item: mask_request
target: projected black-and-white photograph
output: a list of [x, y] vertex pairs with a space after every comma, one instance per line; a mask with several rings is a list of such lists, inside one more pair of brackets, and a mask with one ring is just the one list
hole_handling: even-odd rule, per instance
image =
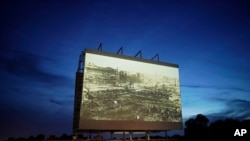
[[129, 120], [152, 121], [180, 122], [182, 120], [181, 111], [180, 86], [179, 85], [179, 75], [178, 68], [165, 65], [161, 65], [125, 59], [94, 54], [86, 53], [85, 55], [84, 74], [83, 89], [81, 106], [80, 119], [89, 120]]

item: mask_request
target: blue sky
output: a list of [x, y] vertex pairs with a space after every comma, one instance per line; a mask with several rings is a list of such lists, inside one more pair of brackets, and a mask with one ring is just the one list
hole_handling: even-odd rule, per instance
[[150, 59], [159, 52], [160, 61], [178, 64], [180, 68], [180, 77], [183, 117], [184, 121], [189, 118], [200, 113], [205, 115], [211, 119], [232, 118], [241, 119], [250, 119], [250, 64], [250, 13], [250, 3], [245, 0], [207, 0], [203, 1], [197, 0], [108, 0], [104, 1], [98, 0], [60, 0], [26, 0], [22, 1], [14, 0], [3, 0], [1, 4], [1, 28], [0, 74], [1, 78], [0, 93], [0, 105], [1, 115], [0, 126], [1, 138], [36, 135], [40, 133], [48, 135], [53, 134], [72, 133], [72, 126], [74, 91], [74, 82], [79, 56], [82, 50], [86, 48], [97, 49], [99, 44], [103, 42], [103, 51], [116, 53], [122, 45], [124, 54], [133, 56], [141, 49], [143, 58]]

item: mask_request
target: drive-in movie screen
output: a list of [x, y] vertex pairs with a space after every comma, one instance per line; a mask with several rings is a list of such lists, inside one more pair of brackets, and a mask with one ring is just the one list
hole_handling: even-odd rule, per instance
[[180, 94], [179, 73], [179, 69], [178, 65], [171, 65], [165, 63], [149, 60], [133, 57], [123, 57], [123, 55], [108, 55], [99, 51], [101, 53], [90, 52], [86, 51], [85, 56], [83, 82], [83, 88], [81, 105], [80, 110], [80, 118], [79, 127], [80, 129], [99, 130], [161, 130], [182, 129], [181, 101]]

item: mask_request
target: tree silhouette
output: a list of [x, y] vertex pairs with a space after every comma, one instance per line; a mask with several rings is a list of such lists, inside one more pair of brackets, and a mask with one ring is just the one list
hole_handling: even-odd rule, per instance
[[235, 137], [234, 134], [237, 128], [238, 129], [250, 129], [250, 120], [244, 120], [242, 121], [228, 118], [223, 120], [218, 120], [213, 122], [209, 125], [208, 126], [209, 121], [208, 118], [203, 115], [199, 114], [195, 117], [197, 118], [192, 118], [186, 121], [185, 123], [186, 127], [184, 130], [185, 136], [184, 134], [185, 140], [186, 141], [196, 141], [200, 140], [205, 141], [223, 141], [227, 139], [228, 138], [234, 138], [234, 140], [241, 141], [248, 141], [249, 139], [249, 134], [245, 134], [244, 137], [242, 136]]
[[63, 135], [59, 138], [62, 140], [71, 140], [72, 138], [72, 136], [70, 136], [64, 133], [65, 134], [61, 134]]
[[45, 135], [44, 134], [40, 134], [36, 136], [35, 139], [37, 141], [43, 141], [45, 139]]
[[238, 120], [228, 119], [224, 120], [223, 122], [223, 120], [219, 120], [212, 123], [211, 124], [209, 129], [210, 133], [209, 132], [211, 140], [213, 138], [215, 138], [219, 141], [224, 139], [230, 135], [234, 136], [235, 129], [237, 129], [237, 125], [241, 124], [240, 123]]
[[[172, 139], [180, 141], [224, 141], [228, 138], [233, 138], [234, 140], [241, 141], [248, 141], [249, 139], [250, 134], [248, 133], [245, 134], [244, 137], [240, 136], [234, 137], [235, 130], [238, 129], [250, 129], [250, 120], [244, 120], [242, 121], [234, 119], [229, 119], [219, 120], [212, 122], [209, 126], [209, 121], [207, 117], [201, 114], [199, 114], [194, 118], [192, 118], [186, 121], [185, 124], [186, 126], [184, 130], [184, 137], [177, 135], [173, 136], [169, 139]], [[21, 137], [17, 138], [10, 137], [7, 141], [44, 141], [45, 139], [45, 135], [41, 134], [39, 134], [39, 135], [26, 138]], [[47, 139], [48, 140], [72, 140], [72, 135], [63, 134], [59, 137], [58, 137], [54, 135], [50, 135]], [[78, 134], [78, 139], [87, 139], [87, 137], [83, 137], [83, 135], [82, 134]], [[164, 139], [164, 137], [156, 136], [150, 138], [154, 139], [152, 138], [159, 139]]]
[[227, 119], [223, 120], [218, 120], [210, 124], [209, 129], [209, 134], [210, 140], [223, 141], [230, 136], [235, 138], [237, 141], [241, 140], [245, 141], [250, 136], [247, 134], [243, 136], [245, 137], [234, 137], [234, 133], [235, 133], [236, 129], [249, 129], [250, 125], [250, 124], [249, 120], [240, 121], [235, 119]]
[[31, 136], [26, 140], [30, 141], [34, 141], [35, 139], [35, 137], [33, 136]]
[[207, 135], [208, 125], [209, 121], [207, 117], [201, 114], [198, 114], [195, 119], [190, 119], [185, 122], [186, 128], [184, 130], [185, 136], [185, 140], [188, 141], [192, 141], [207, 140], [208, 134]]

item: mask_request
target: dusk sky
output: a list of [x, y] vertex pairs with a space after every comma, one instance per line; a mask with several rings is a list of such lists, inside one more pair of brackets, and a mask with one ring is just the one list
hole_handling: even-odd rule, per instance
[[100, 43], [103, 43], [102, 51], [116, 53], [122, 45], [124, 55], [133, 56], [141, 49], [143, 59], [151, 59], [157, 52], [160, 57], [160, 61], [178, 64], [179, 68], [182, 104], [183, 122], [193, 116], [200, 114], [207, 116], [210, 120], [228, 118], [233, 118], [241, 120], [250, 119], [250, 17], [250, 3], [246, 0], [2, 0], [1, 4], [0, 73], [1, 80], [0, 87], [0, 140], [10, 137], [25, 137], [34, 136], [41, 133], [47, 135], [56, 134], [54, 135], [72, 134], [75, 74], [77, 70], [79, 56], [84, 48], [97, 49]]

